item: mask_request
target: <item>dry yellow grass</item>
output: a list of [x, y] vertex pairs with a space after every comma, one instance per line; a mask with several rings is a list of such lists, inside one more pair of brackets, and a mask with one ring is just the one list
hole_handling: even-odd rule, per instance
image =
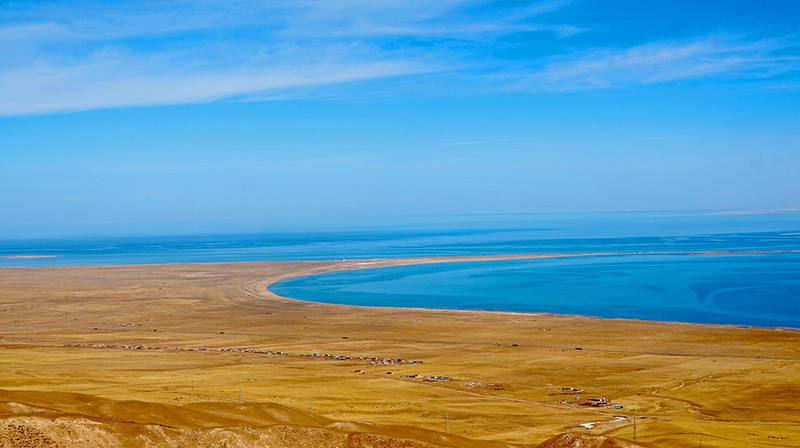
[[[300, 274], [358, 267], [363, 261], [340, 262], [265, 262], [255, 263], [0, 269], [0, 446], [16, 446], [10, 440], [34, 440], [30, 446], [146, 446], [151, 445], [246, 446], [535, 446], [558, 434], [569, 433], [632, 439], [634, 415], [638, 441], [665, 447], [711, 447], [800, 446], [800, 331], [585, 318], [575, 316], [347, 307], [285, 300], [265, 290], [272, 281]], [[605, 397], [624, 406], [621, 410], [581, 406], [561, 387], [578, 387], [580, 397]], [[372, 357], [423, 361], [416, 364], [373, 365]], [[425, 381], [412, 375], [448, 377], [440, 381]], [[568, 439], [559, 439], [546, 446], [572, 446]], [[390, 260], [386, 264], [437, 261], [437, 260]], [[602, 421], [590, 430], [578, 425]], [[339, 360], [309, 354], [350, 357]]]

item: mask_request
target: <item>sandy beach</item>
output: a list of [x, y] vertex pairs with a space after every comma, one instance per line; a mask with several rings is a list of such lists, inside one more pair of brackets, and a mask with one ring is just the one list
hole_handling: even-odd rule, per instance
[[601, 319], [562, 315], [339, 306], [284, 299], [266, 289], [277, 280], [301, 275], [364, 267], [496, 258], [496, 257], [403, 259], [29, 268], [0, 268], [0, 446], [384, 446], [499, 447], [574, 446], [578, 439], [586, 446], [745, 447], [800, 446], [800, 330]]

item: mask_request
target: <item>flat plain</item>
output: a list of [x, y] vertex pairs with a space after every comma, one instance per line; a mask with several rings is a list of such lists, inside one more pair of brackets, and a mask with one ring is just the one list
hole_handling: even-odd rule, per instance
[[[800, 334], [799, 330], [688, 324], [541, 314], [341, 306], [290, 300], [276, 296], [266, 289], [272, 282], [299, 275], [374, 266], [459, 260], [457, 258], [26, 268], [0, 268], [0, 446], [286, 446], [485, 447], [586, 446], [747, 447], [800, 446]], [[590, 398], [607, 399], [612, 406], [591, 406]]]

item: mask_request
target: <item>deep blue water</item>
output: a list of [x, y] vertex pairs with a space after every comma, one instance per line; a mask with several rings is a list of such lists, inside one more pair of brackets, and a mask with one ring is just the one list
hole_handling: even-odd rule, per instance
[[564, 313], [614, 318], [620, 317], [652, 320], [800, 328], [800, 253], [774, 254], [700, 255], [624, 255], [449, 263], [379, 268], [302, 277], [279, 282], [269, 287], [273, 292], [286, 297], [340, 304]]
[[[499, 215], [369, 219], [342, 226], [335, 223], [315, 223], [317, 230], [289, 231], [253, 234], [0, 240], [0, 267], [254, 261], [263, 260], [322, 259], [572, 252], [649, 252], [727, 250], [800, 250], [800, 212], [753, 214], [642, 212], [614, 213]], [[783, 254], [722, 256], [652, 255], [571, 258], [414, 266], [361, 271], [290, 280], [273, 286], [277, 293], [293, 298], [354, 304], [568, 313], [599, 316], [770, 326], [800, 327], [799, 254]]]

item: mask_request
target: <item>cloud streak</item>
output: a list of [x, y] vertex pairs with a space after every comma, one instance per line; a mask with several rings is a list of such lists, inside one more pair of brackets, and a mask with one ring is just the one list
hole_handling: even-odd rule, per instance
[[565, 5], [565, 1], [537, 1], [527, 8], [487, 9], [488, 1], [445, 0], [433, 3], [416, 0], [341, 1], [335, 2], [312, 0], [262, 2], [225, 0], [108, 2], [81, 0], [74, 2], [24, 2], [0, 6], [0, 91], [0, 115], [12, 115], [76, 111], [108, 107], [194, 103], [229, 99], [261, 99], [304, 88], [454, 71], [473, 64], [474, 55], [501, 35], [528, 30], [545, 30], [555, 37], [577, 32], [577, 28], [533, 22], [534, 17]]
[[312, 64], [303, 67], [279, 66], [248, 68], [235, 68], [224, 71], [194, 72], [189, 74], [180, 71], [160, 72], [158, 67], [134, 66], [138, 61], [125, 59], [96, 61], [70, 67], [39, 66], [6, 73], [0, 76], [0, 96], [9, 102], [0, 105], [0, 114], [12, 115], [54, 111], [73, 111], [112, 107], [179, 104], [208, 102], [244, 94], [252, 94], [265, 91], [307, 87], [418, 73], [424, 72], [425, 68], [399, 62], [381, 62], [316, 66]]
[[520, 76], [522, 80], [515, 84], [517, 88], [541, 91], [565, 91], [606, 88], [618, 88], [626, 86], [715, 77], [767, 78], [800, 70], [800, 57], [785, 51], [793, 48], [792, 43], [774, 39], [747, 42], [741, 36], [713, 35], [690, 40], [652, 42], [627, 48], [602, 48], [583, 51], [573, 55], [554, 57], [545, 62], [542, 68]]
[[[23, 2], [0, 5], [0, 98], [0, 115], [55, 113], [114, 107], [195, 103], [225, 100], [258, 100], [299, 96], [305, 88], [319, 90], [345, 83], [385, 81], [379, 91], [404, 94], [423, 85], [441, 86], [444, 91], [459, 92], [512, 89], [538, 93], [607, 88], [724, 76], [771, 78], [798, 70], [797, 56], [791, 56], [792, 42], [779, 39], [749, 40], [737, 35], [714, 35], [686, 40], [659, 40], [622, 48], [614, 46], [592, 48], [570, 43], [569, 38], [587, 32], [587, 26], [559, 20], [558, 12], [571, 6], [571, 1], [498, 2], [486, 0], [444, 0], [432, 3], [419, 0], [388, 0], [364, 1], [278, 0], [270, 2], [213, 0], [131, 1], [110, 2], [79, 0], [68, 2]], [[502, 49], [524, 52], [526, 48], [559, 47], [553, 55], [504, 57]], [[522, 38], [521, 51], [508, 42]], [[419, 83], [396, 80], [416, 76]]]

